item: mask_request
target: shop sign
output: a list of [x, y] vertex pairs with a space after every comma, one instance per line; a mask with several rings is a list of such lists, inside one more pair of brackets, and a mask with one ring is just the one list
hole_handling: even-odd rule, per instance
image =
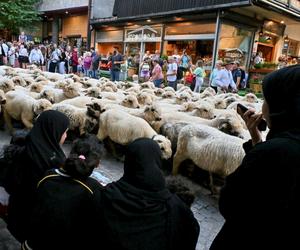
[[161, 41], [161, 32], [149, 26], [144, 26], [135, 30], [129, 31], [131, 30], [127, 30], [127, 32], [125, 42], [157, 42]]
[[241, 50], [237, 48], [238, 49], [229, 49], [225, 51], [225, 53], [224, 57], [227, 58], [235, 60], [233, 59], [239, 59], [243, 58], [244, 54], [242, 50], [241, 52]]

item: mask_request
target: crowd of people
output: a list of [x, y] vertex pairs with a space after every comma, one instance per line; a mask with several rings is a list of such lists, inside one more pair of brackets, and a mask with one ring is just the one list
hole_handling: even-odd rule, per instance
[[[8, 195], [8, 210], [5, 218], [9, 232], [22, 244], [22, 249], [96, 249], [104, 246], [109, 249], [127, 249], [134, 250], [153, 249], [158, 250], [195, 249], [200, 231], [200, 227], [191, 210], [189, 205], [169, 190], [162, 172], [161, 151], [156, 142], [151, 139], [140, 138], [132, 142], [126, 149], [123, 175], [121, 179], [104, 186], [90, 176], [93, 171], [101, 162], [103, 147], [94, 135], [79, 139], [73, 143], [70, 154], [66, 156], [61, 147], [66, 138], [70, 122], [66, 116], [58, 111], [48, 110], [41, 114], [28, 134], [15, 134], [10, 145], [5, 146], [1, 162], [0, 186]], [[237, 170], [228, 176], [221, 190], [219, 201], [219, 209], [225, 219], [225, 223], [211, 245], [211, 250], [234, 249], [293, 249], [297, 244], [296, 229], [300, 221], [299, 213], [300, 177], [299, 167], [300, 163], [300, 123], [300, 65], [294, 65], [272, 72], [263, 79], [264, 102], [261, 115], [250, 109], [241, 115], [251, 135], [251, 140], [244, 143], [245, 157]], [[40, 45], [33, 45], [28, 52], [25, 35], [21, 34], [18, 42], [8, 45], [1, 39], [1, 64], [10, 63], [9, 51], [15, 51], [15, 59], [23, 68], [28, 63], [34, 63], [42, 67], [48, 67], [50, 72], [70, 71], [70, 65], [74, 74], [82, 69], [85, 75], [94, 74], [99, 64], [95, 60], [96, 51], [86, 52], [83, 58], [78, 57], [77, 47], [70, 50], [53, 44], [43, 50]], [[184, 51], [182, 56], [172, 55], [165, 62], [146, 53], [141, 70], [144, 79], [152, 79], [156, 86], [160, 86], [162, 79], [162, 71], [165, 66], [168, 85], [175, 89], [184, 72], [191, 70], [195, 78], [194, 92], [200, 92], [205, 73], [201, 59], [194, 65]], [[210, 77], [210, 85], [218, 91], [235, 91], [243, 85], [243, 73], [239, 66], [239, 62], [225, 61], [218, 61]], [[118, 80], [121, 65], [124, 59], [116, 48], [111, 57], [111, 80]], [[263, 118], [267, 121], [269, 129], [265, 142], [257, 126]]]
[[74, 74], [96, 78], [97, 76], [96, 72], [99, 68], [100, 58], [96, 51], [92, 48], [82, 54], [76, 46], [71, 46], [65, 43], [61, 43], [60, 45], [46, 41], [43, 43], [36, 43], [27, 40], [27, 36], [22, 32], [19, 37], [19, 39], [11, 42], [6, 42], [5, 40], [0, 38], [0, 65], [7, 65], [13, 67], [27, 68], [28, 65], [35, 64], [43, 71], [56, 72], [62, 74], [74, 73]]

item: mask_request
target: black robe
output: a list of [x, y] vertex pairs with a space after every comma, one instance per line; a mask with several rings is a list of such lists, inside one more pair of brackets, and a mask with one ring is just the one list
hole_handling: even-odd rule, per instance
[[27, 243], [33, 250], [48, 250], [52, 249], [63, 250], [68, 249], [77, 250], [88, 249], [86, 250], [102, 249], [101, 236], [98, 228], [102, 226], [99, 220], [99, 211], [98, 211], [102, 186], [94, 179], [90, 177], [82, 179], [73, 178], [61, 169], [55, 169], [47, 172], [44, 178], [38, 184], [36, 199], [31, 219], [28, 225]]
[[143, 138], [135, 141], [128, 146], [127, 153], [125, 154], [124, 175], [120, 180], [107, 186], [103, 192], [101, 202], [103, 221], [102, 229], [103, 241], [112, 250], [151, 250], [181, 249], [190, 250], [195, 249], [199, 233], [199, 226], [191, 211], [177, 196], [170, 193], [166, 188], [164, 178], [160, 170], [161, 162], [161, 153], [157, 143], [149, 139]]
[[265, 142], [257, 144], [252, 148], [251, 141], [244, 144], [246, 154], [241, 165], [235, 172], [228, 176], [220, 194], [219, 207], [221, 213], [225, 219], [225, 223], [212, 244], [211, 250], [246, 249], [299, 249], [298, 230], [300, 219], [300, 97], [300, 65], [273, 72], [265, 78], [263, 87], [265, 98], [269, 106], [271, 126], [270, 131]]
[[65, 155], [59, 143], [62, 135], [67, 129], [69, 125], [69, 120], [65, 115], [60, 112], [52, 110], [42, 112], [25, 140], [25, 145], [22, 150], [18, 150], [16, 155], [14, 157], [13, 165], [10, 170], [10, 173], [8, 177], [9, 181], [5, 187], [10, 196], [9, 201], [7, 227], [17, 240], [21, 242], [26, 239], [27, 226], [33, 203], [37, 184], [47, 170], [54, 168], [59, 168], [65, 160]]

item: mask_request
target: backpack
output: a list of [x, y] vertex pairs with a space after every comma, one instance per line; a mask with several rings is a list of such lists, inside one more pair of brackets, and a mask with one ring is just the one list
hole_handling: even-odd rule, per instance
[[245, 70], [241, 69], [239, 70], [241, 70], [241, 74], [240, 87], [242, 89], [246, 88], [246, 74]]

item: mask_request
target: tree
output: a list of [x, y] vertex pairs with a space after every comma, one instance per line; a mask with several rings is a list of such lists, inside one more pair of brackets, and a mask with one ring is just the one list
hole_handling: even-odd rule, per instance
[[18, 32], [19, 28], [24, 27], [28, 27], [34, 22], [40, 20], [40, 15], [41, 13], [37, 11], [37, 6], [40, 0], [0, 0], [0, 29], [7, 30], [14, 32]]

